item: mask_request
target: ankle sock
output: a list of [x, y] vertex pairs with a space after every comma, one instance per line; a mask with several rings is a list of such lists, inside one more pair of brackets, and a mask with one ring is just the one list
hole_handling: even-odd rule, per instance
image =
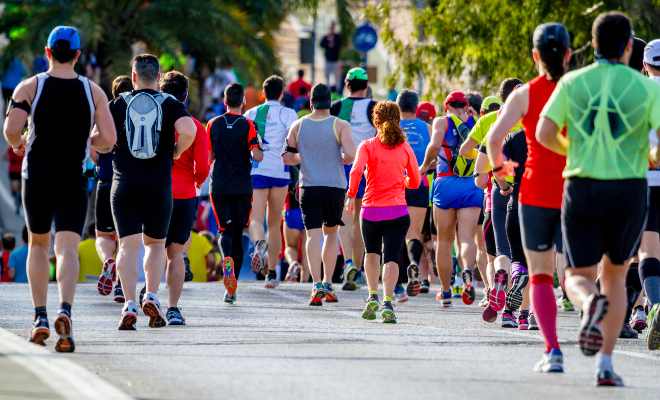
[[45, 306], [41, 306], [43, 307], [36, 307], [35, 310], [35, 319], [42, 317], [47, 318], [47, 310]]
[[370, 289], [369, 293], [370, 295], [373, 294], [377, 294], [377, 290], [371, 291]]
[[67, 303], [68, 302], [64, 302], [60, 304], [60, 308], [59, 312], [62, 313], [66, 313], [68, 317], [71, 317], [71, 304]]
[[269, 270], [268, 273], [268, 278], [271, 279], [276, 279], [277, 275], [276, 276], [276, 271], [273, 271]]
[[548, 353], [553, 349], [560, 349], [557, 337], [556, 325], [557, 313], [557, 307], [555, 301], [553, 286], [554, 280], [551, 275], [543, 274], [536, 274], [531, 277], [530, 297], [536, 320], [543, 337], [546, 347], [546, 353]]
[[392, 300], [392, 298], [388, 296], [385, 296], [384, 299], [385, 302], [391, 302]]
[[347, 266], [348, 264], [353, 262], [352, 259], [349, 259], [345, 260], [345, 261], [344, 265]]
[[599, 353], [597, 353], [595, 359], [595, 365], [597, 369], [601, 369], [610, 370], [612, 369], [612, 356], [610, 355], [606, 355]]

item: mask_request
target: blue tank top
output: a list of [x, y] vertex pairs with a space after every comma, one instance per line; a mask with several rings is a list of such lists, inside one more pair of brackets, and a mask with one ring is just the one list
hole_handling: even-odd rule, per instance
[[430, 141], [430, 136], [427, 123], [419, 118], [414, 120], [401, 120], [400, 125], [407, 137], [407, 140], [413, 151], [417, 159], [418, 165], [421, 165], [424, 161], [426, 149]]
[[[438, 165], [436, 170], [439, 176], [455, 175], [449, 170], [449, 166], [448, 164], [452, 157], [451, 148], [458, 144], [458, 135], [455, 123], [451, 117], [445, 116], [448, 123], [448, 127], [443, 140], [443, 145], [437, 159]], [[471, 115], [464, 123], [469, 129], [473, 128], [476, 122]]]
[[104, 180], [108, 179], [108, 180], [113, 178], [113, 165], [114, 153], [98, 153], [98, 164], [96, 168], [96, 174], [98, 178]]

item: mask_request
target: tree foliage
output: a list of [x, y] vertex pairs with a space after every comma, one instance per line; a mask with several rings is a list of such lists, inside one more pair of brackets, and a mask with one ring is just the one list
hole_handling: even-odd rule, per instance
[[381, 28], [381, 39], [388, 50], [397, 59], [397, 67], [388, 79], [393, 82], [403, 79], [405, 86], [411, 87], [421, 72], [429, 85], [425, 98], [438, 102], [447, 93], [450, 80], [455, 85], [458, 80], [465, 89], [475, 89], [485, 93], [492, 92], [506, 77], [517, 77], [525, 81], [534, 77], [536, 73], [531, 55], [533, 31], [537, 25], [546, 22], [560, 22], [566, 26], [570, 33], [575, 54], [571, 62], [572, 67], [581, 66], [593, 59], [591, 47], [591, 25], [598, 14], [605, 11], [616, 10], [626, 12], [633, 21], [633, 28], [638, 36], [647, 41], [660, 36], [660, 21], [648, 10], [655, 10], [660, 16], [660, 0], [615, 1], [611, 0], [596, 3], [592, 0], [493, 0], [478, 2], [463, 0], [437, 0], [418, 10], [412, 10], [415, 24], [422, 28], [418, 31], [411, 30], [409, 39], [401, 37], [392, 27], [397, 14], [388, 2], [368, 8], [366, 12], [367, 17]]

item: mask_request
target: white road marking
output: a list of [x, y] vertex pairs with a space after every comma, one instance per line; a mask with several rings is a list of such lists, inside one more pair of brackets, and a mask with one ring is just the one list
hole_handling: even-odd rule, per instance
[[93, 373], [63, 356], [36, 345], [28, 342], [8, 331], [0, 327], [0, 353], [5, 354], [8, 358], [36, 375], [47, 385], [65, 399], [77, 400], [81, 399], [96, 400], [108, 399], [113, 400], [128, 400], [132, 398]]

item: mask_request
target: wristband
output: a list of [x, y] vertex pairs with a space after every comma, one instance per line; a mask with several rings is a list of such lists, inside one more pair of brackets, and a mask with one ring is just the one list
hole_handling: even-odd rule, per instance
[[500, 167], [494, 168], [492, 170], [492, 172], [497, 172], [501, 170], [502, 170], [504, 165], [503, 164], [499, 166]]

